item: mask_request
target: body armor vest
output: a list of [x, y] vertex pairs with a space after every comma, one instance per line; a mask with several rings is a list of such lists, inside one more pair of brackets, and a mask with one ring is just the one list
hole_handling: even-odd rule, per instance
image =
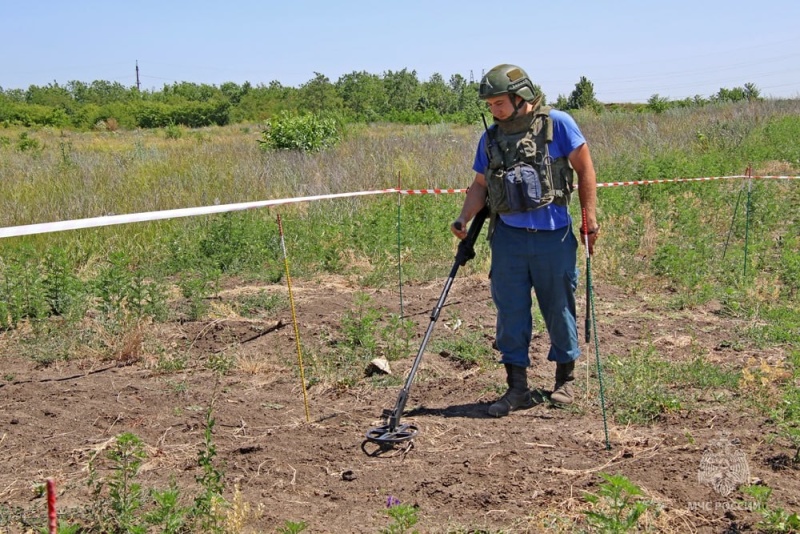
[[489, 163], [485, 174], [488, 190], [488, 202], [493, 213], [498, 214], [527, 212], [554, 203], [558, 205], [568, 205], [573, 188], [574, 173], [567, 157], [560, 157], [554, 160], [549, 156], [549, 144], [553, 139], [553, 129], [549, 107], [541, 107], [533, 113], [528, 127], [518, 132], [504, 132], [496, 125], [487, 130], [486, 146]]

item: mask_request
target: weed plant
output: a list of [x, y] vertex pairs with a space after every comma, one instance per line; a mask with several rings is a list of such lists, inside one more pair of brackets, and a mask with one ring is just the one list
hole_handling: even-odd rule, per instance
[[656, 510], [656, 505], [643, 499], [643, 491], [623, 475], [611, 475], [604, 473], [599, 473], [604, 482], [600, 486], [597, 494], [588, 493], [584, 494], [584, 499], [595, 507], [585, 513], [589, 524], [592, 528], [591, 532], [598, 532], [606, 534], [621, 534], [638, 530], [639, 519], [649, 510]]
[[277, 529], [278, 534], [299, 534], [300, 532], [304, 532], [307, 528], [307, 523], [303, 521], [296, 522], [290, 520], [286, 520], [282, 526]]
[[155, 528], [166, 534], [176, 534], [182, 532], [241, 532], [245, 522], [258, 515], [260, 510], [252, 511], [248, 503], [243, 502], [237, 487], [234, 492], [233, 500], [230, 504], [222, 497], [224, 473], [215, 465], [216, 447], [213, 441], [214, 419], [211, 406], [206, 412], [203, 448], [198, 452], [198, 464], [202, 472], [196, 478], [199, 489], [191, 505], [173, 479], [168, 488], [160, 490], [153, 488], [146, 491], [139, 480], [140, 469], [147, 458], [146, 446], [138, 436], [129, 432], [118, 435], [104, 457], [94, 456], [89, 463], [89, 486], [93, 499], [86, 515], [76, 511], [67, 511], [65, 515], [71, 518], [73, 525], [64, 524], [64, 528], [75, 529], [81, 524], [87, 525], [75, 531], [128, 534], [150, 532]]
[[747, 502], [741, 502], [742, 505], [753, 508], [763, 517], [756, 525], [760, 532], [771, 533], [787, 533], [800, 531], [800, 515], [786, 511], [779, 507], [774, 507], [768, 504], [768, 502], [772, 494], [772, 488], [764, 485], [750, 485], [742, 488], [742, 493], [753, 499], [753, 503]]
[[216, 447], [213, 442], [213, 428], [215, 423], [210, 406], [206, 412], [204, 440], [204, 446], [198, 454], [198, 462], [202, 470], [201, 474], [196, 476], [196, 480], [202, 490], [195, 498], [191, 513], [202, 532], [219, 533], [223, 531], [219, 510], [225, 504], [222, 495], [224, 488], [223, 478], [225, 474], [213, 463], [216, 456]]
[[418, 523], [418, 509], [412, 505], [402, 503], [394, 497], [389, 496], [387, 500], [387, 508], [386, 513], [393, 520], [387, 527], [381, 530], [381, 534], [403, 534], [409, 532], [412, 527]]
[[143, 505], [141, 484], [135, 480], [146, 454], [143, 442], [136, 436], [130, 433], [124, 433], [117, 437], [114, 445], [108, 452], [108, 458], [112, 464], [112, 474], [104, 480], [99, 479], [94, 463], [90, 461], [90, 474], [89, 483], [96, 507], [94, 511], [92, 524], [99, 532], [144, 533], [146, 529], [139, 512]]

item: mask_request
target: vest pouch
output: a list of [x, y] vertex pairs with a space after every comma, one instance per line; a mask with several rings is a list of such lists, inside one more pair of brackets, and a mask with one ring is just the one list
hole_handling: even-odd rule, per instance
[[517, 163], [507, 170], [503, 176], [503, 180], [505, 189], [505, 196], [508, 206], [510, 212], [526, 212], [537, 208], [548, 202], [542, 202], [542, 184], [539, 173], [534, 167], [526, 163]]
[[565, 156], [554, 160], [552, 167], [552, 171], [554, 184], [554, 189], [556, 196], [554, 203], [561, 205], [568, 205], [571, 199], [571, 195], [575, 188], [574, 181], [575, 176], [573, 167]]

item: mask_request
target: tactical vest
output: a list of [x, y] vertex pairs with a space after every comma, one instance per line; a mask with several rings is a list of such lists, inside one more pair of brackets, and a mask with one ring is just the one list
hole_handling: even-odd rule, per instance
[[542, 107], [535, 111], [533, 119], [529, 128], [518, 133], [508, 134], [501, 132], [496, 124], [487, 130], [486, 146], [489, 163], [485, 175], [488, 188], [488, 202], [493, 214], [520, 213], [537, 209], [550, 204], [568, 205], [573, 188], [574, 173], [567, 157], [560, 157], [554, 160], [549, 156], [549, 144], [553, 139], [553, 126], [549, 107]]

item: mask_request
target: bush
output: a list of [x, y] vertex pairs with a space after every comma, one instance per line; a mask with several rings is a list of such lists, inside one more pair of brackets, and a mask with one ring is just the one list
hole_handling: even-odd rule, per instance
[[176, 124], [183, 125], [192, 128], [199, 128], [214, 125], [223, 126], [229, 123], [229, 112], [230, 104], [227, 102], [219, 102], [214, 101], [202, 103], [192, 102], [173, 107], [170, 111], [171, 120]]
[[314, 114], [294, 115], [284, 111], [280, 116], [269, 120], [267, 127], [262, 133], [262, 138], [258, 142], [263, 149], [281, 149], [298, 150], [306, 152], [314, 152], [335, 146], [342, 139], [336, 119], [329, 117], [325, 117]]
[[160, 128], [165, 127], [174, 122], [169, 115], [169, 106], [159, 103], [144, 103], [142, 106], [135, 110], [134, 114], [136, 118], [136, 126], [143, 128]]

